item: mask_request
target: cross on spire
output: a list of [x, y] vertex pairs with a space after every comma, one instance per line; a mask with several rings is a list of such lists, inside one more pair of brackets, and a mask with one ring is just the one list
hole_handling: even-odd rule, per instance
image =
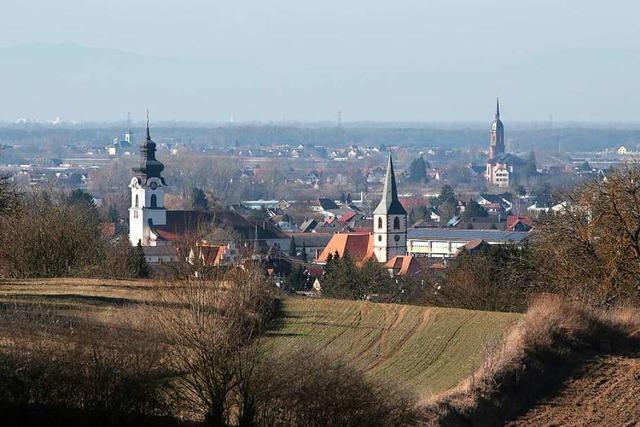
[[150, 127], [149, 113], [149, 109], [147, 107], [146, 114], [146, 140], [151, 140], [150, 135], [150, 131], [149, 127]]

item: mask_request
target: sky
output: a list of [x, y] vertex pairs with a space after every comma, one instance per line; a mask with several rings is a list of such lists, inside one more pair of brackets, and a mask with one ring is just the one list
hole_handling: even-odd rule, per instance
[[314, 1], [288, 0], [154, 0], [9, 0], [0, 5], [0, 120], [12, 120], [18, 117], [49, 118], [57, 116], [81, 120], [114, 120], [125, 115], [127, 110], [142, 111], [148, 106], [162, 120], [219, 121], [333, 121], [340, 110], [344, 121], [408, 121], [431, 122], [484, 121], [491, 118], [496, 95], [502, 98], [504, 117], [516, 121], [564, 121], [640, 121], [640, 24], [640, 2], [632, 0], [595, 1], [395, 0], [332, 0]]

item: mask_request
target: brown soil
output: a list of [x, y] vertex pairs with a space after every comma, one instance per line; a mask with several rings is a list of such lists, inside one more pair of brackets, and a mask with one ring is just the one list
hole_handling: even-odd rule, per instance
[[640, 358], [616, 356], [607, 356], [594, 359], [584, 365], [577, 374], [564, 382], [557, 393], [542, 400], [524, 414], [508, 424], [510, 426], [598, 426], [602, 425], [613, 426], [631, 426], [640, 425]]

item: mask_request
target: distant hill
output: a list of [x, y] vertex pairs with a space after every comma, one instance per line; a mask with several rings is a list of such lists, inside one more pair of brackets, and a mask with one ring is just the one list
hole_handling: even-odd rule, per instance
[[[254, 104], [262, 89], [256, 84], [256, 80], [264, 77], [265, 72], [248, 65], [229, 61], [164, 58], [128, 53], [122, 51], [64, 44], [48, 45], [36, 44], [22, 46], [1, 48], [0, 90], [4, 100], [0, 106], [0, 117], [6, 120], [21, 117], [43, 116], [51, 119], [60, 114], [63, 118], [85, 120], [94, 119], [109, 120], [122, 119], [130, 109], [136, 120], [142, 120], [146, 108], [150, 108], [156, 117], [190, 117], [191, 113], [182, 115], [180, 111], [200, 110], [199, 118], [213, 120], [227, 117], [241, 107]], [[75, 112], [80, 117], [64, 117], [67, 112]]]
[[[0, 48], [0, 119], [11, 120], [21, 117], [62, 118], [81, 120], [114, 120], [124, 117], [129, 109], [138, 120], [148, 106], [156, 118], [198, 121], [228, 121], [232, 116], [241, 121], [335, 121], [339, 109], [346, 121], [375, 120], [379, 121], [458, 122], [470, 120], [491, 120], [495, 95], [503, 98], [503, 115], [507, 124], [513, 117], [545, 123], [552, 113], [556, 121], [638, 121], [637, 104], [640, 97], [640, 86], [631, 84], [640, 72], [640, 52], [631, 50], [599, 49], [551, 50], [542, 53], [522, 52], [514, 56], [506, 56], [496, 52], [467, 56], [445, 55], [446, 60], [437, 60], [427, 52], [416, 52], [416, 62], [397, 64], [382, 58], [375, 64], [350, 65], [337, 63], [319, 65], [307, 64], [294, 58], [273, 59], [267, 64], [221, 59], [166, 58], [70, 44], [34, 44]], [[215, 58], [216, 52], [203, 51], [202, 58]]]

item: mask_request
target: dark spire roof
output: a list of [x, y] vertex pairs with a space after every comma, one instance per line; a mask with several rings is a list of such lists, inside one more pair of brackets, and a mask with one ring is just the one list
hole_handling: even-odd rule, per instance
[[499, 98], [496, 98], [496, 109], [495, 118], [491, 125], [491, 130], [494, 131], [498, 131], [503, 132], [504, 128], [503, 124], [500, 119], [500, 113]]
[[398, 199], [395, 175], [392, 161], [391, 152], [389, 152], [387, 169], [384, 184], [383, 192], [381, 201], [374, 211], [374, 214], [382, 214], [407, 215], [406, 211]]
[[161, 173], [164, 169], [164, 165], [155, 158], [156, 148], [156, 143], [150, 138], [149, 119], [149, 114], [147, 110], [147, 118], [145, 139], [140, 146], [140, 152], [142, 157], [142, 161], [139, 167], [132, 169], [137, 172], [144, 174], [147, 178], [152, 177], [161, 177]]

